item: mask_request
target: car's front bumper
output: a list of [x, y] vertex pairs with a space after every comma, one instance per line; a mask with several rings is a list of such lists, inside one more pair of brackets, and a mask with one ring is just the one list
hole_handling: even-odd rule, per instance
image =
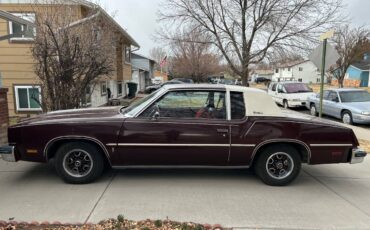
[[370, 124], [370, 116], [368, 115], [354, 114], [353, 117], [353, 121], [354, 123], [365, 124]]
[[0, 154], [1, 158], [5, 161], [12, 162], [16, 162], [17, 160], [16, 161], [15, 150], [15, 146], [1, 146], [0, 149]]
[[307, 102], [306, 101], [296, 100], [288, 100], [288, 103], [289, 107], [305, 107]]
[[358, 148], [354, 148], [353, 150], [352, 148], [352, 153], [350, 161], [351, 164], [354, 164], [363, 162], [365, 157], [366, 157], [367, 153], [367, 152], [363, 150]]

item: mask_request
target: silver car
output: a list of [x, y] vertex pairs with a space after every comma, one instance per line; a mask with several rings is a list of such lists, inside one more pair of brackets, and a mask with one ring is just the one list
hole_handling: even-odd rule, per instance
[[[347, 88], [340, 89], [330, 89], [324, 91], [323, 102], [323, 114], [341, 119], [343, 123], [350, 124], [356, 123], [363, 124], [370, 124], [370, 93], [364, 90]], [[308, 97], [308, 101], [305, 106], [310, 109], [311, 115], [317, 116], [319, 109], [319, 95], [317, 95]]]

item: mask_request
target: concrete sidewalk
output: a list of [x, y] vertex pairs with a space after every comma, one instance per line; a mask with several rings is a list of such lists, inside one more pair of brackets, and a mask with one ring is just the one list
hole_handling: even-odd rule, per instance
[[240, 170], [123, 170], [119, 171], [109, 170], [98, 182], [87, 185], [69, 185], [62, 182], [56, 175], [51, 165], [47, 165], [23, 162], [13, 163], [0, 162], [0, 221], [12, 218], [16, 221], [96, 222], [122, 214], [127, 218], [137, 220], [149, 218], [154, 219], [170, 219], [180, 221], [192, 221], [200, 223], [220, 224], [226, 227], [261, 229], [273, 228], [288, 229], [370, 229], [370, 158], [362, 164], [352, 165], [347, 164], [337, 165], [304, 166], [300, 175], [294, 183], [285, 187], [272, 187], [264, 185], [250, 171]]

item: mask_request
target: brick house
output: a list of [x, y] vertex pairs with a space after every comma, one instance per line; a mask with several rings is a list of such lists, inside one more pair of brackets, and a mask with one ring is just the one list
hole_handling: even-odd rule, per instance
[[[34, 72], [34, 62], [31, 52], [33, 42], [36, 31], [32, 31], [21, 36], [0, 41], [0, 79], [3, 87], [9, 89], [7, 94], [8, 106], [8, 112], [10, 117], [21, 117], [41, 112], [41, 108], [33, 99], [30, 95], [39, 95], [41, 88], [39, 84], [38, 79]], [[95, 16], [93, 9], [98, 9], [97, 17], [110, 25], [110, 29], [114, 30], [115, 38], [110, 38], [112, 41], [112, 50], [106, 50], [114, 56], [114, 73], [108, 77], [102, 77], [99, 81], [90, 86], [89, 92], [87, 92], [86, 106], [90, 106], [94, 107], [101, 106], [107, 103], [107, 91], [110, 90], [114, 98], [126, 96], [126, 90], [125, 83], [132, 80], [131, 55], [131, 49], [135, 47], [139, 48], [138, 43], [110, 16], [102, 9], [98, 6], [87, 1], [79, 0], [63, 1], [63, 6], [69, 7], [75, 17], [75, 24], [82, 22], [86, 21]], [[34, 21], [38, 14], [42, 14], [42, 10], [34, 12], [45, 7], [54, 7], [49, 5], [44, 5], [38, 2], [37, 9], [30, 4], [31, 0], [4, 0], [0, 2], [0, 10], [8, 12], [20, 18], [30, 21]], [[23, 26], [0, 18], [0, 36], [15, 33], [23, 30]], [[99, 33], [104, 33], [104, 28], [100, 28]]]

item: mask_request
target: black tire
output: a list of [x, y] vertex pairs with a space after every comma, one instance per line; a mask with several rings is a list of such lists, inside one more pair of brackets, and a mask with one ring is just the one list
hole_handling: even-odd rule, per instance
[[310, 106], [310, 114], [313, 116], [317, 116], [318, 114], [317, 109], [314, 103], [313, 102]]
[[[265, 148], [258, 157], [254, 165], [254, 171], [265, 184], [272, 186], [284, 186], [290, 183], [299, 175], [301, 167], [301, 158], [299, 154], [296, 149], [288, 145], [284, 145], [273, 145]], [[271, 176], [274, 174], [271, 170], [275, 170], [286, 171], [286, 175], [281, 175], [281, 179], [279, 175]], [[269, 164], [268, 162], [274, 161], [275, 157], [278, 162], [274, 164]], [[277, 159], [280, 154], [281, 160]], [[267, 169], [271, 166], [270, 171]], [[284, 168], [278, 168], [282, 166]], [[288, 163], [284, 162], [287, 161]]]
[[289, 109], [289, 105], [287, 100], [284, 99], [283, 102], [283, 106], [285, 109]]
[[353, 125], [353, 118], [351, 112], [347, 110], [346, 110], [342, 112], [341, 116], [342, 122], [346, 124]]
[[[84, 184], [89, 183], [97, 179], [102, 173], [104, 169], [105, 165], [105, 161], [101, 152], [98, 148], [93, 145], [87, 143], [79, 142], [72, 142], [63, 145], [57, 150], [55, 160], [55, 167], [58, 174], [66, 183], [75, 184]], [[72, 166], [79, 170], [83, 171], [83, 174], [79, 171], [77, 172], [72, 169]]]

